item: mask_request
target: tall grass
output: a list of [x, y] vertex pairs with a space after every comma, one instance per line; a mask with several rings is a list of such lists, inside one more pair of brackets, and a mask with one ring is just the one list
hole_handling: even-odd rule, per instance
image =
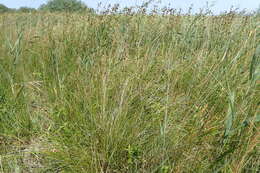
[[163, 172], [259, 172], [259, 153], [259, 58], [259, 17], [230, 14], [220, 16], [200, 15], [146, 15], [139, 13], [132, 15], [115, 14], [109, 15], [59, 14], [38, 13], [30, 14], [15, 13], [0, 15], [0, 172]]

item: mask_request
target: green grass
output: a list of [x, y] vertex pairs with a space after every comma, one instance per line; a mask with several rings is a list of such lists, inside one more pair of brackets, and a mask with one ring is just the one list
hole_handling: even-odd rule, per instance
[[160, 173], [179, 172], [259, 172], [259, 115], [259, 94], [260, 54], [259, 17], [253, 16], [232, 15], [214, 16], [200, 15], [196, 16], [118, 15], [44, 14], [40, 13], [28, 14], [0, 14], [0, 172], [121, 172], [156, 172]]

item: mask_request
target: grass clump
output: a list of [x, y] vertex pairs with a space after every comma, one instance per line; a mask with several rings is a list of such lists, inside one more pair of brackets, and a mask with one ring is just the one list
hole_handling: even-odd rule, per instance
[[229, 14], [220, 16], [202, 15], [147, 15], [139, 13], [130, 15], [116, 14], [98, 15], [42, 13], [32, 14], [4, 14], [0, 16], [0, 168], [0, 172], [169, 172], [259, 172], [259, 45], [259, 17], [236, 14]]

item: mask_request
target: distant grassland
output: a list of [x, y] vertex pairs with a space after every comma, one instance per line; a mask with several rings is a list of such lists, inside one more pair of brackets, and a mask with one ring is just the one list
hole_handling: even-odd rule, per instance
[[259, 110], [260, 92], [260, 52], [259, 17], [233, 14], [220, 16], [192, 15], [181, 16], [139, 15], [94, 15], [33, 13], [31, 14], [0, 14], [0, 172], [84, 172], [88, 173], [141, 172], [156, 172], [160, 173], [181, 172], [259, 172], [260, 165], [259, 130], [260, 115]]

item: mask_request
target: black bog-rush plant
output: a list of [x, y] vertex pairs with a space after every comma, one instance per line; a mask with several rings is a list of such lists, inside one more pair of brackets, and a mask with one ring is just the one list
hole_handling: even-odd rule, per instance
[[259, 173], [259, 158], [260, 120], [259, 97], [260, 77], [259, 16], [231, 12], [216, 16], [209, 13], [189, 14], [166, 8], [161, 12], [155, 7], [153, 11], [147, 3], [140, 6], [121, 10], [119, 5], [92, 13], [76, 12], [87, 7], [79, 1], [73, 0], [51, 0], [40, 8], [55, 13], [43, 12], [27, 13], [10, 13], [0, 14], [0, 172], [48, 172], [107, 173], [118, 172], [131, 173], [214, 172], [229, 173], [234, 172], [249, 173]]

